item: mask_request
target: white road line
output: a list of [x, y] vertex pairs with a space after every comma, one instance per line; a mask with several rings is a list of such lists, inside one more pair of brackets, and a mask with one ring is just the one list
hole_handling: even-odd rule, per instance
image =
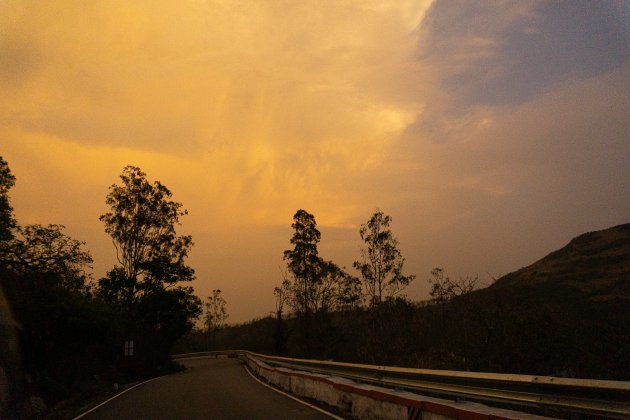
[[143, 382], [137, 384], [117, 394], [87, 411], [74, 418], [73, 420], [77, 420], [83, 417], [102, 406], [124, 394], [129, 391], [139, 386], [163, 377], [165, 375], [157, 377], [156, 377]]
[[265, 383], [252, 374], [246, 365], [245, 369], [248, 374], [254, 379], [261, 384], [277, 392], [298, 402], [303, 404], [332, 418], [338, 420], [346, 420], [341, 417], [339, 417], [318, 407], [308, 403], [302, 400], [280, 390]]

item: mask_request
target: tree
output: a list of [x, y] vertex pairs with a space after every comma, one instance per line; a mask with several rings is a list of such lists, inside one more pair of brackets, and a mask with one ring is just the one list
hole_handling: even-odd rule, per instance
[[170, 345], [180, 336], [192, 329], [194, 320], [201, 313], [201, 300], [194, 295], [193, 287], [180, 286], [179, 282], [190, 282], [194, 280], [194, 270], [185, 263], [193, 242], [190, 236], [177, 236], [175, 226], [180, 224], [180, 218], [188, 213], [182, 209], [182, 204], [171, 200], [172, 192], [158, 181], [151, 184], [146, 178], [146, 174], [136, 167], [126, 166], [121, 176], [122, 185], [112, 185], [105, 201], [112, 210], [99, 217], [105, 225], [105, 230], [112, 238], [119, 264], [110, 271], [105, 278], [99, 280], [98, 295], [106, 301], [123, 309], [129, 321], [135, 325], [131, 329], [142, 332], [155, 347], [153, 360], [167, 358]]
[[318, 254], [317, 244], [322, 236], [317, 228], [314, 216], [304, 210], [300, 209], [294, 214], [292, 227], [295, 233], [289, 242], [294, 245], [293, 250], [284, 250], [284, 258], [287, 262], [287, 266], [294, 280], [291, 286], [292, 294], [291, 302], [299, 318], [308, 319], [313, 310], [317, 285], [319, 285], [322, 266], [322, 261]]
[[321, 261], [321, 275], [320, 280], [315, 286], [313, 306], [315, 311], [321, 313], [329, 312], [356, 305], [360, 300], [361, 294], [360, 282], [358, 278], [349, 275], [341, 268], [331, 261]]
[[8, 192], [15, 184], [15, 178], [11, 172], [7, 162], [0, 155], [0, 243], [1, 243], [10, 239], [13, 237], [12, 229], [16, 227], [16, 222], [13, 216], [13, 210], [10, 203]]
[[15, 184], [15, 178], [12, 174], [7, 162], [0, 155], [0, 281], [0, 329], [0, 368], [4, 374], [4, 394], [0, 400], [0, 417], [17, 417], [14, 412], [20, 404], [23, 396], [24, 380], [21, 369], [20, 350], [17, 344], [17, 329], [18, 323], [14, 320], [9, 303], [4, 294], [4, 285], [7, 277], [13, 275], [7, 270], [6, 261], [9, 241], [13, 239], [13, 230], [16, 226], [16, 222], [13, 216], [13, 210], [10, 204], [8, 192]]
[[445, 272], [443, 268], [436, 267], [431, 272], [431, 277], [428, 281], [431, 285], [430, 297], [433, 303], [439, 304], [448, 302], [456, 297], [465, 295], [476, 289], [478, 282], [478, 276], [472, 277], [468, 276], [457, 280], [452, 280]]
[[18, 273], [23, 274], [36, 272], [43, 273], [54, 273], [64, 287], [70, 290], [80, 292], [87, 292], [86, 280], [90, 277], [89, 271], [93, 260], [89, 252], [83, 249], [85, 242], [76, 240], [66, 235], [63, 231], [66, 228], [62, 225], [51, 224], [46, 226], [36, 224], [16, 227], [14, 237], [6, 243], [4, 261], [6, 266]]
[[158, 181], [151, 184], [146, 179], [146, 174], [136, 167], [126, 166], [121, 176], [122, 185], [112, 185], [106, 201], [112, 210], [99, 218], [105, 225], [105, 230], [111, 237], [116, 250], [119, 265], [100, 282], [105, 289], [118, 289], [124, 302], [130, 309], [137, 299], [160, 288], [170, 288], [183, 281], [188, 282], [194, 280], [194, 270], [184, 263], [193, 244], [191, 236], [180, 236], [176, 234], [175, 226], [180, 224], [179, 218], [187, 214], [180, 203], [170, 200], [172, 193]]
[[275, 347], [277, 354], [283, 355], [285, 351], [285, 344], [286, 340], [284, 328], [283, 311], [289, 297], [290, 289], [290, 284], [287, 276], [283, 271], [283, 281], [281, 285], [274, 288], [274, 295], [276, 299], [276, 325], [274, 335]]
[[222, 297], [220, 288], [212, 291], [212, 295], [207, 297], [205, 305], [205, 315], [204, 324], [206, 328], [206, 333], [212, 337], [212, 348], [215, 349], [216, 339], [216, 331], [223, 327], [228, 317], [225, 299]]
[[406, 276], [402, 274], [404, 259], [398, 248], [398, 241], [394, 238], [389, 226], [392, 218], [377, 210], [366, 224], [361, 224], [360, 235], [365, 244], [361, 251], [362, 260], [354, 262], [353, 266], [360, 271], [366, 294], [371, 306], [381, 305], [384, 298], [393, 297], [399, 293], [413, 281], [414, 275]]

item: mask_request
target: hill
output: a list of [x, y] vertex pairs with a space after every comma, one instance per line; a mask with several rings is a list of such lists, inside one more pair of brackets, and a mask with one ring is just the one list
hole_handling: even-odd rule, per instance
[[[473, 352], [485, 369], [522, 373], [630, 380], [630, 283], [630, 223], [603, 230], [580, 235], [561, 248], [529, 266], [502, 277], [489, 287], [452, 302], [450, 310], [477, 321], [472, 326], [482, 340], [493, 343], [483, 348], [488, 354]], [[460, 312], [462, 306], [470, 309], [464, 313]], [[477, 347], [469, 344], [469, 349]]]
[[571, 240], [569, 244], [529, 266], [507, 275], [499, 279], [491, 288], [508, 288], [517, 284], [535, 286], [552, 283], [578, 289], [588, 299], [601, 301], [620, 299], [630, 301], [630, 224], [624, 224], [604, 230], [583, 234]]

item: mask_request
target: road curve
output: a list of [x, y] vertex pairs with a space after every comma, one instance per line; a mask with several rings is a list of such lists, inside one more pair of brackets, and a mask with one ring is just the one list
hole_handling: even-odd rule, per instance
[[219, 358], [221, 359], [192, 359], [180, 361], [189, 368], [184, 372], [159, 378], [139, 386], [102, 405], [81, 418], [81, 420], [106, 419], [298, 419], [331, 419], [327, 415], [267, 388], [250, 377], [238, 359]]

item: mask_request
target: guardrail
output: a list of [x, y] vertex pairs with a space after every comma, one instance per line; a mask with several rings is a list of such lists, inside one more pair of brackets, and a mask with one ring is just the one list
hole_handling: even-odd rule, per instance
[[201, 358], [212, 357], [217, 358], [221, 356], [230, 357], [239, 357], [245, 353], [250, 353], [246, 351], [236, 350], [229, 350], [225, 351], [213, 351], [199, 352], [171, 355], [174, 360], [194, 358]]
[[[594, 416], [612, 418], [630, 418], [630, 382], [549, 377], [545, 376], [483, 373], [403, 368], [290, 358], [264, 355], [245, 351], [204, 352], [203, 354], [210, 357], [220, 354], [248, 356], [262, 361], [269, 365], [346, 378], [361, 383], [366, 383], [394, 389], [405, 390], [430, 396], [455, 400], [464, 400], [478, 402], [493, 406], [538, 414], [569, 418], [577, 416]], [[184, 355], [176, 355], [180, 358], [200, 356], [204, 357], [200, 353]]]

